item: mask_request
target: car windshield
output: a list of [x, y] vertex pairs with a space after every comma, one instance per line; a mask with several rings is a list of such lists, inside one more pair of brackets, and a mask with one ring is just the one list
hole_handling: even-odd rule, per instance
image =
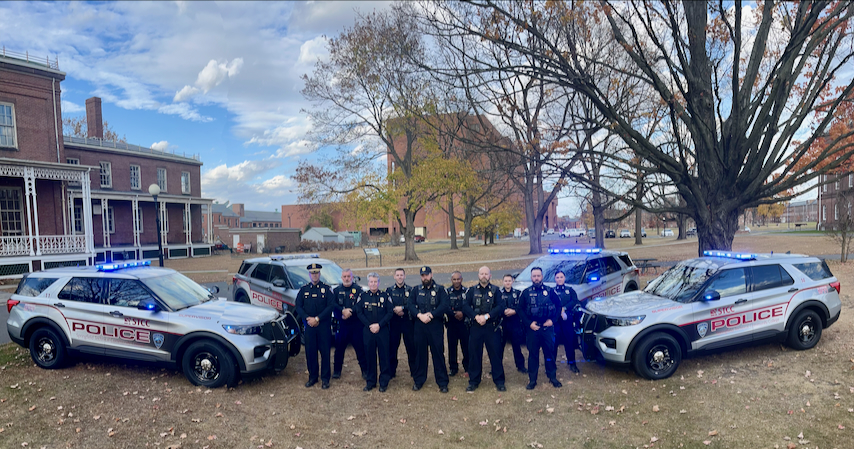
[[[340, 283], [342, 270], [339, 266], [333, 263], [328, 263], [326, 264], [321, 264], [323, 267], [320, 274], [320, 281], [328, 285], [336, 285]], [[306, 268], [301, 266], [288, 266], [287, 270], [294, 289], [298, 289], [310, 282], [309, 274]]]
[[695, 259], [684, 261], [671, 268], [649, 283], [644, 290], [647, 293], [670, 299], [679, 302], [686, 302], [693, 298], [705, 282], [721, 268], [720, 264], [710, 259]]
[[214, 295], [206, 289], [187, 277], [179, 273], [173, 273], [167, 275], [141, 279], [142, 282], [150, 289], [173, 310], [179, 310], [206, 302], [207, 301], [214, 299]]
[[566, 277], [565, 284], [576, 285], [582, 284], [581, 280], [584, 270], [586, 264], [586, 260], [574, 260], [562, 259], [554, 257], [545, 257], [536, 260], [516, 277], [516, 281], [527, 282], [531, 282], [531, 269], [534, 267], [540, 267], [543, 271], [543, 282], [555, 282], [555, 275], [557, 271], [563, 271]]

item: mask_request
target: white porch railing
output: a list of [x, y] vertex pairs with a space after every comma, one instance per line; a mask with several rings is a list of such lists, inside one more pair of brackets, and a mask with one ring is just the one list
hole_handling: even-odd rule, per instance
[[31, 252], [31, 237], [25, 236], [2, 236], [0, 239], [0, 256], [21, 256], [19, 255], [29, 256]]
[[86, 240], [85, 235], [62, 235], [58, 236], [40, 236], [38, 240], [38, 247], [42, 254], [57, 254], [82, 253], [86, 253]]

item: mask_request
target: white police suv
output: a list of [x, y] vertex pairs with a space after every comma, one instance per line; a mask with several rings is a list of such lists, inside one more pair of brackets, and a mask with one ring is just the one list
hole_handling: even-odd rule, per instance
[[236, 384], [240, 373], [252, 373], [268, 369], [283, 370], [290, 356], [299, 352], [299, 328], [296, 318], [290, 313], [280, 314], [272, 310], [227, 301], [214, 295], [218, 290], [209, 291], [175, 270], [151, 267], [149, 261], [58, 268], [28, 274], [19, 284], [17, 291], [6, 303], [10, 314], [6, 327], [12, 340], [29, 349], [34, 362], [43, 369], [61, 368], [72, 354], [81, 354], [163, 363], [180, 367], [191, 383], [211, 388]]
[[630, 364], [641, 377], [657, 380], [669, 377], [675, 372], [684, 356], [710, 350], [775, 339], [785, 340], [787, 345], [797, 350], [811, 349], [820, 341], [822, 330], [837, 321], [841, 313], [840, 284], [823, 260], [810, 256], [789, 254], [743, 254], [728, 252], [706, 251], [702, 257], [681, 262], [650, 282], [644, 290], [591, 301], [587, 305], [581, 318], [583, 351], [586, 359], [600, 359], [619, 364]]
[[566, 276], [565, 284], [573, 288], [582, 304], [595, 297], [606, 297], [629, 291], [638, 290], [639, 271], [627, 253], [590, 248], [583, 249], [575, 248], [560, 249], [552, 248], [547, 256], [540, 257], [515, 277], [514, 288], [522, 290], [531, 285], [531, 268], [540, 267], [543, 272], [543, 282], [549, 286], [555, 286], [555, 274], [561, 270]]
[[317, 253], [310, 254], [275, 255], [244, 260], [237, 273], [233, 278], [233, 297], [234, 301], [271, 308], [281, 311], [291, 310], [295, 305], [295, 298], [300, 288], [310, 282], [309, 274], [306, 268], [310, 263], [318, 263], [322, 265], [320, 281], [332, 287], [337, 286], [341, 281], [342, 270], [338, 265], [331, 261], [319, 258]]

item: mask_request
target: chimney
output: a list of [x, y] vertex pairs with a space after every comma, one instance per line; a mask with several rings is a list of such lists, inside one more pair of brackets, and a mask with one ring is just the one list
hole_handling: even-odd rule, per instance
[[103, 124], [101, 104], [101, 99], [98, 97], [92, 97], [86, 100], [87, 132], [87, 137], [94, 138], [103, 139]]
[[244, 204], [238, 203], [232, 205], [232, 210], [233, 212], [241, 217], [244, 217], [245, 212], [244, 208]]

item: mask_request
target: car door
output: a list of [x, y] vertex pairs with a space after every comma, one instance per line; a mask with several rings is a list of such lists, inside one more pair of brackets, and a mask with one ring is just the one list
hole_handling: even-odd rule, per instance
[[[698, 338], [694, 343], [695, 348], [703, 347], [708, 349], [750, 341], [753, 328], [753, 323], [748, 313], [751, 308], [751, 295], [748, 291], [747, 284], [747, 272], [745, 268], [722, 269], [713, 277], [693, 304], [694, 322], [696, 333]], [[707, 300], [706, 297], [716, 297], [715, 292], [721, 296], [719, 300]]]
[[[115, 357], [125, 357], [150, 361], [169, 361], [172, 347], [179, 337], [170, 332], [169, 312], [162, 310], [162, 305], [142, 283], [135, 279], [108, 278], [106, 298], [106, 316], [109, 324], [107, 337], [104, 341], [105, 347], [105, 355]], [[137, 308], [141, 302], [152, 300], [159, 303], [161, 310], [141, 310]]]
[[622, 293], [623, 285], [623, 272], [620, 263], [612, 256], [606, 256], [601, 259], [604, 268], [605, 278], [604, 291], [599, 294], [598, 296], [608, 297]]
[[584, 273], [581, 279], [582, 284], [580, 288], [577, 292], [579, 299], [585, 305], [588, 300], [598, 296], [605, 291], [605, 282], [604, 267], [601, 258], [597, 257], [587, 260]]
[[57, 294], [56, 300], [48, 303], [62, 314], [68, 327], [68, 333], [71, 347], [76, 350], [91, 354], [103, 355], [105, 347], [103, 343], [106, 322], [105, 309], [103, 302], [105, 286], [104, 282], [101, 278], [89, 277], [73, 277], [67, 283]]
[[785, 318], [789, 301], [798, 290], [794, 285], [794, 279], [779, 263], [770, 265], [758, 265], [750, 268], [752, 297], [750, 301], [751, 307], [749, 319], [754, 320], [753, 338], [756, 340], [772, 336], [785, 329]]
[[289, 280], [282, 265], [274, 264], [271, 267], [270, 280], [271, 290], [270, 295], [273, 300], [277, 301], [277, 309], [284, 311], [291, 310], [295, 305], [295, 298], [297, 291], [291, 288]]
[[250, 304], [281, 310], [281, 302], [272, 297], [272, 285], [270, 282], [270, 275], [273, 265], [269, 263], [257, 263], [249, 274]]

